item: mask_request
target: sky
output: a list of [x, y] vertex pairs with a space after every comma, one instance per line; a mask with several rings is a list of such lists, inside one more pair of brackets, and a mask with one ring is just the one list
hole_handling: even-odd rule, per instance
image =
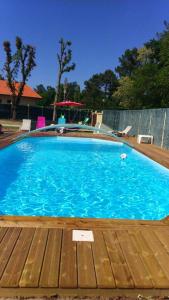
[[28, 83], [30, 86], [35, 87], [40, 84], [55, 86], [57, 74], [57, 53], [59, 49], [59, 41], [61, 37], [72, 42], [72, 50], [73, 54], [72, 61], [76, 63], [75, 70], [63, 76], [63, 81], [66, 76], [69, 82], [76, 81], [83, 87], [84, 81], [89, 79], [94, 74], [103, 72], [107, 69], [114, 70], [118, 63], [118, 59], [127, 48], [140, 47], [148, 40], [154, 37], [157, 32], [161, 32], [164, 28], [163, 22], [165, 20], [169, 21], [169, 0], [0, 0], [0, 71], [5, 60], [3, 45], [3, 40], [10, 40], [13, 51], [15, 48], [15, 37], [20, 36], [25, 44], [30, 44], [36, 47], [36, 58], [37, 66], [33, 71]]

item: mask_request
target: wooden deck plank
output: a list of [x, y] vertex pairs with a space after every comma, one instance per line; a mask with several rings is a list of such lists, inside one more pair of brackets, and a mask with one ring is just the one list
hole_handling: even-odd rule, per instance
[[128, 232], [131, 237], [132, 241], [134, 244], [136, 248], [138, 253], [139, 253], [142, 260], [147, 267], [148, 270], [154, 283], [154, 286], [158, 288], [167, 288], [169, 283], [169, 282], [163, 270], [160, 266], [158, 261], [154, 255], [150, 247], [149, 247], [147, 242], [144, 238], [144, 232], [143, 235], [140, 233], [140, 231], [133, 230]]
[[46, 299], [46, 297], [53, 299], [59, 299], [58, 297], [60, 296], [62, 300], [70, 300], [89, 299], [93, 299], [108, 300], [119, 299], [128, 297], [133, 299], [154, 299], [155, 296], [157, 299], [164, 300], [164, 299], [168, 300], [169, 289], [146, 289], [142, 288], [138, 289], [110, 289], [86, 289], [74, 288], [76, 289], [69, 288], [65, 289], [55, 288], [12, 288], [0, 288], [0, 297], [10, 298], [10, 300], [14, 298], [20, 299], [20, 297], [26, 299], [31, 299], [29, 298], [37, 299], [35, 298]]
[[36, 229], [28, 228], [24, 228], [21, 232], [21, 233], [18, 239], [12, 254], [5, 269], [4, 273], [0, 281], [0, 286], [3, 287], [15, 287], [19, 286], [19, 280], [21, 276], [25, 261], [27, 257], [31, 242], [32, 241], [35, 230]]
[[65, 229], [63, 228], [78, 229], [98, 229], [100, 230], [111, 229], [115, 230], [130, 229], [134, 227], [138, 229], [142, 226], [146, 227], [145, 228], [154, 226], [154, 231], [159, 227], [163, 227], [168, 228], [168, 221], [164, 220], [159, 221], [136, 220], [116, 219], [100, 219], [84, 218], [80, 218], [50, 217], [30, 217], [8, 216], [0, 216], [0, 227], [24, 227], [49, 228], [58, 228]]
[[155, 234], [153, 230], [146, 230], [144, 233], [144, 237], [148, 243], [150, 247], [157, 259], [159, 264], [163, 270], [165, 274], [168, 279], [168, 284], [169, 282], [169, 254], [164, 247], [164, 246]]
[[2, 227], [4, 228], [0, 228], [0, 242], [1, 242], [8, 228]]
[[148, 271], [142, 261], [138, 253], [136, 248], [132, 242], [132, 241], [127, 231], [117, 231], [116, 233], [122, 249], [124, 255], [130, 270], [132, 274], [133, 280], [136, 288], [141, 288], [139, 287], [146, 288], [153, 288], [153, 283], [151, 279], [151, 277]]
[[92, 243], [93, 254], [94, 260], [95, 269], [96, 273], [97, 285], [99, 288], [115, 288], [115, 282], [111, 267], [111, 264], [109, 259], [107, 250], [103, 236], [102, 232], [100, 231], [96, 231], [95, 229], [94, 234], [94, 243]]
[[92, 248], [91, 243], [87, 242], [78, 242], [77, 245], [77, 255], [78, 275], [78, 287], [83, 288], [96, 288], [96, 277], [95, 273], [93, 257], [92, 252]]
[[111, 263], [112, 268], [114, 275], [117, 289], [118, 288], [130, 288], [134, 287], [134, 285], [131, 273], [129, 269], [125, 259], [121, 248], [115, 232], [114, 231], [106, 230], [108, 231], [103, 231], [105, 241], [107, 249]]
[[46, 248], [41, 274], [39, 286], [42, 287], [58, 287], [59, 282], [59, 268], [60, 260], [61, 248], [62, 230], [60, 229], [49, 229], [48, 239], [47, 243]]
[[7, 264], [18, 238], [21, 231], [21, 229], [19, 228], [9, 228], [3, 238], [0, 244], [0, 278], [2, 277], [4, 270]]
[[48, 229], [43, 228], [40, 228], [36, 229], [34, 237], [31, 246], [25, 265], [23, 271], [19, 284], [20, 287], [38, 287], [39, 280], [42, 263], [45, 249], [47, 240], [48, 230]]
[[155, 235], [156, 235], [163, 245], [165, 249], [167, 252], [168, 254], [169, 252], [169, 229], [167, 228], [163, 229], [165, 230], [160, 230], [158, 227], [158, 229], [154, 231]]
[[59, 286], [62, 288], [76, 288], [77, 286], [77, 269], [76, 250], [77, 252], [76, 246], [76, 242], [73, 242], [72, 239], [72, 230], [63, 230], [62, 247], [61, 260], [60, 267], [60, 271]]

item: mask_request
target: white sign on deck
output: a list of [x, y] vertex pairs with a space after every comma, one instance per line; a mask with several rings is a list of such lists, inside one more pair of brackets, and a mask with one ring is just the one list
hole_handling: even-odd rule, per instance
[[93, 232], [89, 230], [73, 230], [72, 233], [72, 240], [75, 241], [94, 242], [94, 239]]

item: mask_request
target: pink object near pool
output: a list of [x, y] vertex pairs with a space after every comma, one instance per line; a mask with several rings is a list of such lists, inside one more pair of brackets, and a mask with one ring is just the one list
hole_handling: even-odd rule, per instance
[[36, 129], [41, 128], [46, 126], [46, 120], [44, 116], [38, 116], [37, 122], [36, 125]]

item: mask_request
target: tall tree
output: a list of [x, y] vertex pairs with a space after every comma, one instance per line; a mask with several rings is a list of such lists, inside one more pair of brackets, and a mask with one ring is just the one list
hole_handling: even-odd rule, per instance
[[146, 46], [143, 47], [138, 49], [138, 54], [137, 59], [141, 67], [142, 66], [144, 65], [152, 62], [152, 50], [151, 48], [147, 48]]
[[38, 105], [43, 106], [48, 106], [53, 103], [55, 97], [56, 91], [55, 93], [55, 88], [50, 86], [44, 87], [43, 84], [38, 84], [40, 85], [36, 86], [35, 90], [42, 98], [39, 102], [38, 100]]
[[54, 104], [53, 113], [53, 121], [55, 121], [56, 117], [56, 101], [57, 103], [59, 99], [60, 89], [61, 79], [63, 74], [70, 71], [75, 69], [75, 63], [70, 64], [72, 57], [72, 50], [70, 49], [71, 43], [71, 41], [64, 41], [64, 40], [62, 37], [60, 41], [59, 40], [60, 47], [58, 55], [57, 53], [58, 67], [58, 73], [56, 87], [56, 92]]
[[169, 105], [169, 36], [169, 23], [166, 22], [164, 23], [165, 27], [163, 32], [157, 34], [155, 38], [150, 40], [146, 42], [142, 48], [138, 49], [126, 50], [120, 59], [119, 58], [120, 63], [116, 70], [119, 74], [120, 78], [119, 82], [119, 86], [117, 90], [113, 95], [120, 101], [120, 106], [127, 108], [147, 108], [168, 107]]
[[133, 74], [134, 70], [138, 68], [139, 64], [139, 62], [137, 58], [138, 57], [138, 53], [137, 48], [132, 48], [134, 49], [127, 49], [124, 53], [119, 59], [119, 66], [117, 66], [115, 70], [119, 75], [120, 77], [127, 76], [131, 76]]
[[160, 59], [159, 66], [159, 70], [157, 80], [158, 88], [160, 92], [161, 102], [161, 106], [164, 107], [169, 107], [169, 25], [166, 21], [165, 23], [165, 29], [163, 33], [162, 35], [161, 33], [160, 46], [160, 50], [159, 55]]
[[143, 45], [146, 47], [146, 48], [151, 50], [151, 54], [149, 56], [150, 63], [157, 64], [161, 63], [160, 62], [160, 40], [158, 39], [159, 40], [153, 39], [150, 40]]
[[[19, 104], [21, 98], [24, 90], [25, 85], [27, 81], [31, 74], [31, 72], [36, 65], [35, 60], [35, 48], [30, 45], [24, 45], [21, 38], [20, 37], [16, 37], [16, 51], [12, 56], [11, 45], [9, 41], [4, 41], [3, 45], [6, 56], [6, 60], [4, 66], [5, 76], [6, 81], [7, 79], [7, 83], [12, 95], [12, 119], [16, 119], [16, 109]], [[19, 83], [17, 83], [18, 76], [20, 76], [20, 80], [21, 79]]]
[[118, 84], [116, 76], [112, 70], [107, 70], [103, 73], [93, 75], [89, 80], [84, 82], [85, 86], [85, 87], [82, 93], [82, 102], [84, 102], [88, 108], [97, 109], [109, 108], [113, 108], [116, 107], [116, 104], [112, 96], [112, 95], [116, 88]]
[[71, 100], [77, 102], [79, 102], [81, 99], [81, 95], [80, 86], [76, 83], [78, 82], [67, 82], [66, 85], [66, 89], [65, 86], [65, 82], [64, 84], [60, 84], [60, 99], [67, 100], [65, 99]]
[[137, 104], [135, 100], [134, 93], [134, 83], [131, 77], [125, 76], [126, 77], [121, 77], [119, 80], [119, 85], [117, 89], [113, 94], [114, 98], [118, 100], [116, 101], [120, 104], [119, 105], [120, 108], [129, 109], [137, 108]]

